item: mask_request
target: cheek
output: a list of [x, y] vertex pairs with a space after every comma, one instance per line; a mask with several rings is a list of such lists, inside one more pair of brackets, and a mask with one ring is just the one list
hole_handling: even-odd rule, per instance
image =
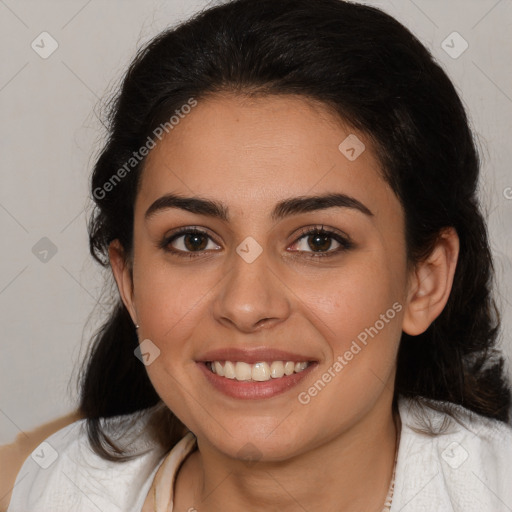
[[188, 341], [193, 338], [200, 319], [204, 315], [203, 311], [207, 292], [208, 274], [192, 272], [184, 269], [172, 268], [169, 264], [140, 258], [138, 267], [134, 268], [134, 281], [137, 311], [140, 317], [141, 335], [140, 342], [147, 338], [158, 347], [159, 354], [150, 365], [146, 366], [148, 376], [157, 393], [172, 411], [186, 424], [192, 421], [188, 413], [195, 410], [197, 403], [191, 398], [194, 394], [189, 382], [189, 372], [193, 371], [194, 365], [192, 351], [193, 347]]
[[208, 286], [208, 276], [203, 273], [172, 269], [169, 265], [157, 264], [152, 265], [148, 264], [141, 267], [134, 279], [137, 312], [140, 319], [140, 340], [149, 339], [159, 350], [159, 357], [145, 369], [158, 392], [168, 388], [178, 386], [178, 381], [186, 381], [187, 372], [191, 370], [193, 364], [193, 344], [188, 341], [193, 339], [199, 324], [205, 316], [204, 308], [208, 298], [208, 290], [214, 286]]
[[328, 351], [325, 363], [315, 382], [309, 387], [302, 388], [298, 397], [300, 404], [307, 406], [311, 414], [334, 431], [337, 427], [336, 420], [332, 418], [332, 404], [336, 404], [340, 417], [348, 418], [363, 406], [368, 407], [375, 402], [385, 386], [391, 388], [401, 332], [401, 320], [403, 308], [399, 291], [400, 285], [385, 265], [368, 264], [361, 260], [359, 264], [332, 274], [322, 282], [317, 280], [310, 280], [304, 288], [301, 297], [304, 305], [303, 314], [326, 341]]
[[185, 266], [174, 266], [161, 259], [151, 258], [139, 258], [139, 263], [134, 269], [134, 281], [136, 305], [144, 326], [160, 336], [194, 312], [194, 310], [201, 307], [203, 297], [207, 296], [209, 290], [213, 290], [215, 283], [214, 277], [206, 272], [199, 272]]
[[[352, 348], [354, 340], [370, 357], [380, 357], [387, 352], [393, 352], [401, 331], [400, 312], [403, 308], [401, 304], [400, 283], [395, 279], [387, 266], [383, 263], [361, 257], [357, 264], [347, 265], [315, 279], [306, 279], [302, 281], [300, 296], [304, 309], [304, 313], [328, 341], [332, 359]], [[358, 351], [357, 346], [353, 350]]]

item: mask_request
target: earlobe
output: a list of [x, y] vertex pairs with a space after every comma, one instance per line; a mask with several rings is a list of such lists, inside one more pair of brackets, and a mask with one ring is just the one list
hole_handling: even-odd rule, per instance
[[442, 312], [448, 300], [452, 288], [459, 251], [459, 238], [454, 228], [447, 228], [441, 232], [432, 252], [426, 260], [418, 263], [410, 276], [409, 283], [409, 294], [403, 319], [402, 330], [409, 335], [418, 335], [426, 331], [430, 325]]
[[133, 281], [131, 269], [125, 255], [125, 251], [117, 238], [109, 244], [109, 255], [110, 263], [121, 299], [128, 310], [134, 324], [137, 324], [137, 316], [134, 304], [133, 285]]

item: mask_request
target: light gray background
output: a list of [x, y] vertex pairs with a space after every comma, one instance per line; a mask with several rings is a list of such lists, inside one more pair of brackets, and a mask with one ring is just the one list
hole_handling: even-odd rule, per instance
[[[167, 26], [185, 18], [209, 2], [202, 0], [60, 0], [0, 0], [0, 144], [1, 158], [0, 217], [1, 239], [0, 292], [0, 444], [10, 442], [16, 435], [73, 409], [76, 403], [76, 363], [83, 356], [93, 329], [100, 324], [102, 309], [97, 304], [102, 288], [102, 274], [88, 253], [86, 220], [89, 210], [88, 177], [104, 133], [96, 116], [101, 100], [108, 99], [138, 46]], [[512, 182], [511, 163], [512, 88], [510, 58], [512, 51], [512, 2], [508, 0], [383, 0], [365, 2], [383, 8], [411, 29], [439, 60], [457, 86], [468, 109], [483, 157], [481, 197], [488, 217], [499, 282], [498, 299], [504, 318], [502, 339], [509, 365], [512, 358], [512, 267], [511, 258]], [[30, 45], [44, 31], [50, 33], [60, 46], [48, 59], [42, 59]], [[470, 46], [455, 60], [442, 49], [441, 43], [456, 30]], [[43, 263], [31, 250], [42, 237], [48, 237], [57, 248], [56, 254]], [[86, 322], [94, 307], [96, 315]], [[454, 40], [455, 51], [460, 43]]]

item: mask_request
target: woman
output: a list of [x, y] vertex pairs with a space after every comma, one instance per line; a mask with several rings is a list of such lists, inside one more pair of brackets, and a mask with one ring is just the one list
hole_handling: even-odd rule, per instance
[[188, 511], [249, 510], [410, 510], [503, 511], [512, 508], [512, 492], [505, 483], [505, 471], [512, 462], [512, 430], [509, 425], [510, 385], [503, 374], [503, 362], [495, 347], [499, 324], [491, 294], [492, 259], [477, 196], [479, 162], [463, 106], [447, 76], [413, 35], [393, 18], [374, 8], [335, 0], [237, 0], [207, 10], [177, 28], [162, 33], [140, 51], [128, 71], [110, 117], [110, 136], [94, 168], [91, 189], [97, 208], [89, 225], [91, 254], [112, 270], [120, 300], [98, 335], [83, 375], [81, 412], [85, 419], [57, 432], [20, 470], [9, 511], [78, 510]]

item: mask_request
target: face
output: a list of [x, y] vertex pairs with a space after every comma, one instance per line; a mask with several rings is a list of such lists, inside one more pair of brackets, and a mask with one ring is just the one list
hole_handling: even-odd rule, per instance
[[[147, 159], [135, 205], [134, 224], [133, 281], [123, 289], [123, 299], [139, 326], [139, 341], [148, 340], [161, 352], [145, 369], [163, 401], [196, 436], [230, 457], [238, 457], [248, 441], [257, 447], [263, 460], [284, 460], [333, 439], [356, 424], [382, 401], [392, 397], [396, 358], [408, 289], [403, 211], [396, 196], [382, 178], [380, 167], [368, 138], [346, 126], [320, 105], [296, 96], [270, 96], [249, 100], [234, 96], [216, 96], [202, 101], [151, 151]], [[246, 383], [213, 374], [204, 363], [210, 351], [238, 349], [244, 352], [216, 356], [220, 360], [242, 361], [259, 348], [261, 361], [300, 360], [312, 362], [305, 371], [264, 382]], [[157, 199], [168, 194], [213, 201], [224, 210], [225, 217], [211, 215], [211, 211], [184, 209]], [[297, 201], [277, 210], [275, 206], [292, 199], [339, 194], [332, 202]], [[289, 352], [282, 357], [268, 350]], [[176, 232], [194, 228], [196, 233]]]

